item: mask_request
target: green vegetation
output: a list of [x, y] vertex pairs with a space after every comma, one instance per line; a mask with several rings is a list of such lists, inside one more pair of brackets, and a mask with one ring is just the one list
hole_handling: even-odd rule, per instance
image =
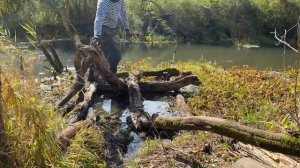
[[[1, 111], [4, 119], [4, 124], [8, 138], [7, 141], [9, 147], [8, 156], [12, 160], [11, 167], [21, 167], [25, 166], [32, 167], [41, 167], [52, 166], [59, 162], [60, 152], [57, 143], [56, 136], [60, 126], [59, 121], [53, 109], [51, 108], [41, 100], [38, 88], [39, 83], [32, 74], [33, 64], [35, 57], [34, 53], [29, 52], [25, 53], [15, 48], [10, 41], [6, 40], [3, 32], [0, 39], [0, 55], [3, 57], [0, 65], [2, 69], [1, 77], [2, 84], [2, 91], [1, 98], [3, 111]], [[19, 63], [20, 55], [22, 55], [25, 61], [24, 63], [24, 72], [16, 66], [16, 62]]]
[[190, 71], [199, 77], [203, 84], [199, 87], [200, 93], [188, 99], [188, 103], [192, 109], [194, 115], [199, 115], [214, 116], [224, 118], [231, 120], [238, 121], [244, 124], [260, 128], [278, 132], [286, 131], [284, 129], [293, 129], [297, 130], [297, 124], [290, 119], [290, 114], [295, 112], [294, 100], [296, 95], [294, 90], [295, 82], [295, 69], [290, 69], [284, 72], [275, 72], [270, 70], [260, 71], [245, 66], [241, 67], [234, 67], [226, 70], [213, 64], [208, 63], [204, 61], [192, 62], [162, 63], [153, 68], [150, 61], [143, 60], [132, 64], [131, 62], [130, 66], [125, 66], [126, 70], [135, 72], [139, 69], [149, 70], [154, 69], [159, 70], [171, 67], [175, 67], [182, 71]]
[[[125, 166], [129, 168], [148, 167], [185, 167], [189, 166], [200, 167], [209, 167], [213, 165], [216, 167], [230, 167], [240, 156], [232, 156], [229, 152], [231, 148], [227, 144], [222, 142], [217, 142], [220, 140], [217, 136], [210, 133], [200, 132], [194, 132], [190, 133], [176, 137], [172, 142], [167, 143], [163, 143], [163, 147], [159, 140], [147, 140], [136, 157], [132, 158]], [[205, 145], [209, 144], [211, 148], [212, 146], [213, 153], [209, 154], [204, 151]]]
[[60, 167], [65, 168], [102, 168], [106, 167], [105, 157], [105, 153], [106, 149], [105, 141], [102, 134], [94, 127], [90, 128], [88, 128], [83, 130], [77, 135], [75, 140], [71, 142], [73, 143], [71, 145], [67, 150], [67, 152], [65, 156], [65, 161], [62, 161]]
[[[295, 113], [294, 99], [296, 95], [294, 91], [295, 79], [295, 69], [290, 69], [284, 72], [275, 72], [270, 70], [260, 71], [245, 66], [241, 67], [234, 67], [226, 70], [213, 64], [201, 61], [196, 62], [178, 62], [174, 64], [166, 63], [162, 63], [154, 68], [157, 70], [172, 67], [178, 68], [182, 71], [191, 71], [201, 79], [203, 85], [199, 87], [199, 95], [194, 95], [188, 99], [188, 103], [192, 110], [193, 115], [212, 116], [237, 121], [243, 124], [273, 132], [299, 131], [297, 124], [291, 117], [291, 113]], [[176, 165], [180, 167], [176, 161], [181, 154], [188, 158], [196, 158], [202, 166], [211, 161], [210, 165], [230, 165], [239, 158], [244, 156], [236, 155], [233, 157], [228, 151], [233, 149], [225, 143], [220, 142], [220, 137], [218, 138], [214, 135], [210, 133], [200, 132], [196, 132], [176, 137], [174, 141], [164, 145], [165, 149], [162, 148], [160, 141], [156, 140], [151, 140], [147, 141], [140, 151], [137, 157], [132, 159], [128, 164], [129, 167], [137, 167], [141, 165], [149, 166], [164, 165], [171, 168], [168, 164]], [[148, 61], [140, 61], [129, 67], [127, 70], [136, 71], [137, 67], [141, 67], [147, 70], [153, 66]], [[203, 151], [201, 153], [202, 147], [207, 143], [213, 146], [213, 155], [205, 155]], [[189, 163], [193, 163], [193, 160], [189, 160]], [[295, 141], [294, 138], [289, 141]], [[221, 160], [215, 159], [221, 157]], [[197, 153], [192, 152], [197, 151]]]
[[[249, 43], [268, 44], [272, 38], [270, 34], [276, 28], [281, 32], [292, 27], [297, 21], [299, 13], [298, 7], [299, 1], [293, 2], [285, 0], [202, 0], [204, 1], [192, 0], [187, 1], [181, 0], [157, 0], [153, 1], [139, 0], [126, 0], [129, 18], [131, 23], [132, 31], [144, 35], [149, 33], [156, 36], [175, 33], [180, 41], [189, 41], [197, 43], [235, 43], [240, 44]], [[10, 0], [9, 8], [6, 1], [0, 2], [0, 11], [4, 26], [10, 29], [14, 33], [16, 29], [18, 35], [24, 34], [19, 24], [30, 22], [37, 26], [37, 31], [39, 35], [45, 38], [58, 37], [66, 36], [62, 26], [59, 10], [64, 0], [40, 0], [18, 1]], [[93, 35], [93, 24], [97, 0], [86, 1], [88, 0], [78, 1], [72, 0], [68, 2], [71, 21], [79, 31], [80, 34], [88, 37]], [[294, 41], [295, 36], [289, 36], [288, 39]], [[147, 22], [152, 19], [151, 24]]]
[[[7, 32], [2, 31], [0, 41], [0, 55], [4, 57], [4, 61], [1, 65], [2, 89], [3, 110], [1, 114], [4, 118], [4, 123], [8, 137], [7, 144], [9, 148], [1, 149], [0, 153], [5, 151], [11, 160], [11, 167], [72, 167], [106, 167], [105, 152], [107, 149], [102, 133], [93, 127], [83, 130], [77, 135], [72, 144], [63, 155], [57, 145], [57, 136], [65, 125], [65, 121], [53, 109], [53, 104], [56, 101], [49, 101], [50, 97], [45, 96], [45, 93], [41, 93], [39, 86], [40, 82], [32, 74], [34, 61], [36, 57], [36, 53], [15, 48], [10, 41], [6, 39]], [[211, 64], [202, 61], [192, 62], [162, 63], [154, 67], [149, 60], [145, 60], [135, 63], [129, 63], [124, 65], [125, 69], [129, 71], [134, 72], [141, 69], [145, 70], [164, 69], [170, 67], [176, 67], [183, 71], [191, 71], [202, 79], [203, 85], [199, 87], [200, 93], [188, 99], [188, 103], [192, 109], [194, 115], [201, 115], [216, 116], [233, 120], [238, 121], [244, 124], [276, 132], [284, 132], [287, 130], [297, 130], [297, 125], [290, 117], [290, 113], [295, 113], [294, 102], [295, 97], [294, 86], [295, 69], [290, 69], [284, 72], [264, 71], [258, 71], [245, 66], [243, 67], [236, 67], [226, 70]], [[189, 149], [199, 142], [204, 142], [212, 135], [193, 134], [191, 135], [181, 136], [170, 145], [176, 145], [175, 150]], [[160, 156], [161, 152], [158, 141], [149, 141], [141, 152], [140, 158], [129, 164], [133, 166], [141, 163], [146, 164], [145, 159], [152, 155]], [[224, 160], [217, 163], [230, 163], [236, 159], [225, 152], [229, 149], [225, 144], [221, 144], [216, 147]], [[163, 164], [176, 165], [178, 163], [170, 158], [176, 157], [178, 153], [173, 151], [174, 147], [168, 145], [167, 151], [171, 151], [169, 161]], [[15, 67], [20, 65], [20, 56], [24, 57], [23, 70]], [[208, 157], [201, 152], [197, 156], [198, 160]], [[63, 91], [59, 91], [59, 95], [63, 96]], [[196, 160], [190, 162], [197, 165]], [[199, 146], [199, 152], [203, 148]], [[203, 147], [203, 143], [199, 144]]]
[[[5, 146], [0, 146], [0, 167], [61, 167], [65, 168], [82, 167], [106, 167], [104, 152], [106, 147], [102, 133], [93, 127], [81, 131], [75, 138], [70, 148], [63, 154], [58, 145], [58, 136], [65, 124], [64, 118], [61, 118], [59, 114], [53, 108], [54, 106], [56, 93], [51, 94], [46, 94], [40, 90], [40, 80], [34, 76], [34, 66], [38, 53], [30, 51], [17, 49], [6, 37], [7, 33], [1, 29], [0, 35], [1, 79], [2, 84], [0, 98], [0, 116], [4, 117], [0, 121], [0, 125], [4, 125], [5, 133], [7, 137], [4, 142]], [[23, 59], [22, 68], [18, 68], [20, 65], [20, 55]], [[2, 162], [2, 156], [8, 159], [6, 163]], [[1, 145], [3, 140], [1, 136]]]

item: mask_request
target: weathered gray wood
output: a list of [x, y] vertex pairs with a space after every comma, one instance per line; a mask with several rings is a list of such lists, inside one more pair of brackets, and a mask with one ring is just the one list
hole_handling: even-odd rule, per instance
[[191, 111], [189, 107], [186, 103], [185, 98], [180, 94], [179, 93], [176, 97], [176, 101], [175, 106], [176, 104], [176, 109], [180, 114], [181, 117], [186, 117], [191, 116]]
[[265, 165], [253, 159], [249, 158], [241, 158], [243, 159], [239, 159], [236, 163], [233, 164], [233, 168], [272, 168], [272, 167]]
[[300, 163], [289, 157], [285, 155], [279, 153], [275, 153], [271, 152], [265, 150], [248, 144], [249, 145], [239, 142], [238, 144], [240, 147], [239, 151], [245, 152], [247, 155], [259, 161], [264, 164], [272, 167], [281, 168], [296, 168], [300, 167]]
[[72, 119], [71, 123], [74, 123], [81, 120], [84, 120], [88, 112], [89, 107], [92, 105], [93, 97], [97, 90], [97, 82], [96, 84], [95, 82], [90, 84], [87, 90], [84, 94], [84, 99], [83, 101], [79, 103], [78, 107], [75, 113], [73, 114], [74, 116], [73, 121]]
[[172, 81], [154, 82], [141, 82], [139, 83], [141, 90], [143, 93], [152, 92], [166, 92], [179, 90], [181, 88], [188, 85], [192, 84], [197, 86], [201, 84], [197, 76], [193, 75], [187, 75], [189, 76], [185, 76], [179, 77]]
[[137, 76], [130, 75], [128, 79], [127, 80], [128, 89], [129, 97], [129, 103], [130, 101], [129, 109], [131, 113], [132, 122], [135, 129], [139, 131], [143, 131], [148, 128], [149, 129], [151, 128], [150, 121], [150, 119], [144, 110], [143, 100], [140, 88], [138, 84], [139, 80], [138, 82], [139, 77]]

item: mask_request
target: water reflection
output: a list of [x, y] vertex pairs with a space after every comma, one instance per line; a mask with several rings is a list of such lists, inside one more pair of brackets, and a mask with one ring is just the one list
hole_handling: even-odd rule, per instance
[[[92, 116], [94, 112], [95, 111], [99, 110], [103, 110], [108, 113], [109, 113], [113, 116], [118, 116], [121, 122], [122, 126], [122, 127], [125, 131], [127, 128], [127, 123], [126, 125], [127, 117], [131, 115], [130, 114], [128, 107], [124, 106], [124, 104], [119, 102], [115, 100], [105, 98], [101, 98], [93, 106], [89, 111], [89, 112], [88, 116]], [[149, 113], [150, 116], [155, 113], [157, 113], [161, 116], [174, 116], [174, 114], [169, 111], [170, 107], [169, 103], [167, 102], [168, 98], [162, 98], [161, 101], [157, 100], [145, 100], [144, 103], [144, 110]], [[133, 138], [133, 141], [128, 145], [127, 152], [127, 157], [131, 157], [135, 156], [140, 148], [144, 143], [144, 139], [141, 137], [144, 137], [133, 132], [130, 132], [130, 134]]]
[[[157, 64], [164, 61], [186, 61], [193, 60], [191, 61], [203, 60], [214, 63], [221, 66], [225, 68], [229, 68], [233, 66], [249, 65], [251, 67], [256, 68], [260, 70], [271, 69], [275, 70], [280, 71], [284, 69], [284, 67], [291, 66], [295, 65], [297, 55], [290, 50], [286, 52], [285, 61], [282, 55], [284, 49], [276, 48], [260, 48], [242, 49], [234, 47], [228, 46], [220, 46], [198, 45], [193, 45], [181, 44], [179, 45], [169, 45], [163, 46], [149, 47], [142, 45], [120, 46], [123, 54], [123, 60], [126, 60], [135, 62], [144, 59], [148, 58], [152, 58], [153, 64]], [[71, 43], [62, 43], [65, 45], [55, 45], [58, 47], [57, 51], [61, 59], [65, 66], [69, 67], [73, 67], [73, 59], [75, 54], [75, 50]], [[49, 63], [45, 61], [44, 56], [39, 62], [37, 66], [38, 72], [45, 72], [45, 67], [50, 67]]]

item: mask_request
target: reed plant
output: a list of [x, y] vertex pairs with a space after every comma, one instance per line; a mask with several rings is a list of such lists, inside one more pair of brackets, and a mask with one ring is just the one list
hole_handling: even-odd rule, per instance
[[[4, 153], [11, 162], [6, 164], [4, 160], [0, 160], [0, 167], [55, 167], [55, 166], [61, 158], [61, 153], [58, 146], [57, 140], [57, 136], [60, 130], [60, 120], [52, 107], [42, 101], [41, 95], [39, 91], [39, 81], [34, 75], [34, 63], [37, 57], [36, 53], [32, 51], [18, 49], [7, 37], [8, 33], [2, 29], [0, 36], [0, 57], [2, 92], [0, 96], [1, 104], [1, 115], [3, 118], [4, 131], [7, 136], [5, 149], [1, 149], [0, 153]], [[22, 63], [23, 69], [19, 68]], [[22, 61], [19, 60], [22, 55]]]

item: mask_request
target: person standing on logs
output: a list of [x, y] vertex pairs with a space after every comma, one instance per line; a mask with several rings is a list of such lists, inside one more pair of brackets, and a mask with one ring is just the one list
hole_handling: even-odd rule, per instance
[[117, 31], [117, 27], [120, 20], [125, 31], [125, 36], [127, 40], [130, 38], [129, 24], [126, 10], [125, 1], [123, 0], [98, 0], [97, 7], [96, 15], [94, 23], [94, 37], [90, 40], [90, 45], [93, 46], [101, 45], [101, 49], [102, 49], [105, 55], [110, 66], [110, 70], [114, 73], [116, 73], [118, 64], [121, 59], [121, 53], [115, 41], [114, 42], [114, 37]]

